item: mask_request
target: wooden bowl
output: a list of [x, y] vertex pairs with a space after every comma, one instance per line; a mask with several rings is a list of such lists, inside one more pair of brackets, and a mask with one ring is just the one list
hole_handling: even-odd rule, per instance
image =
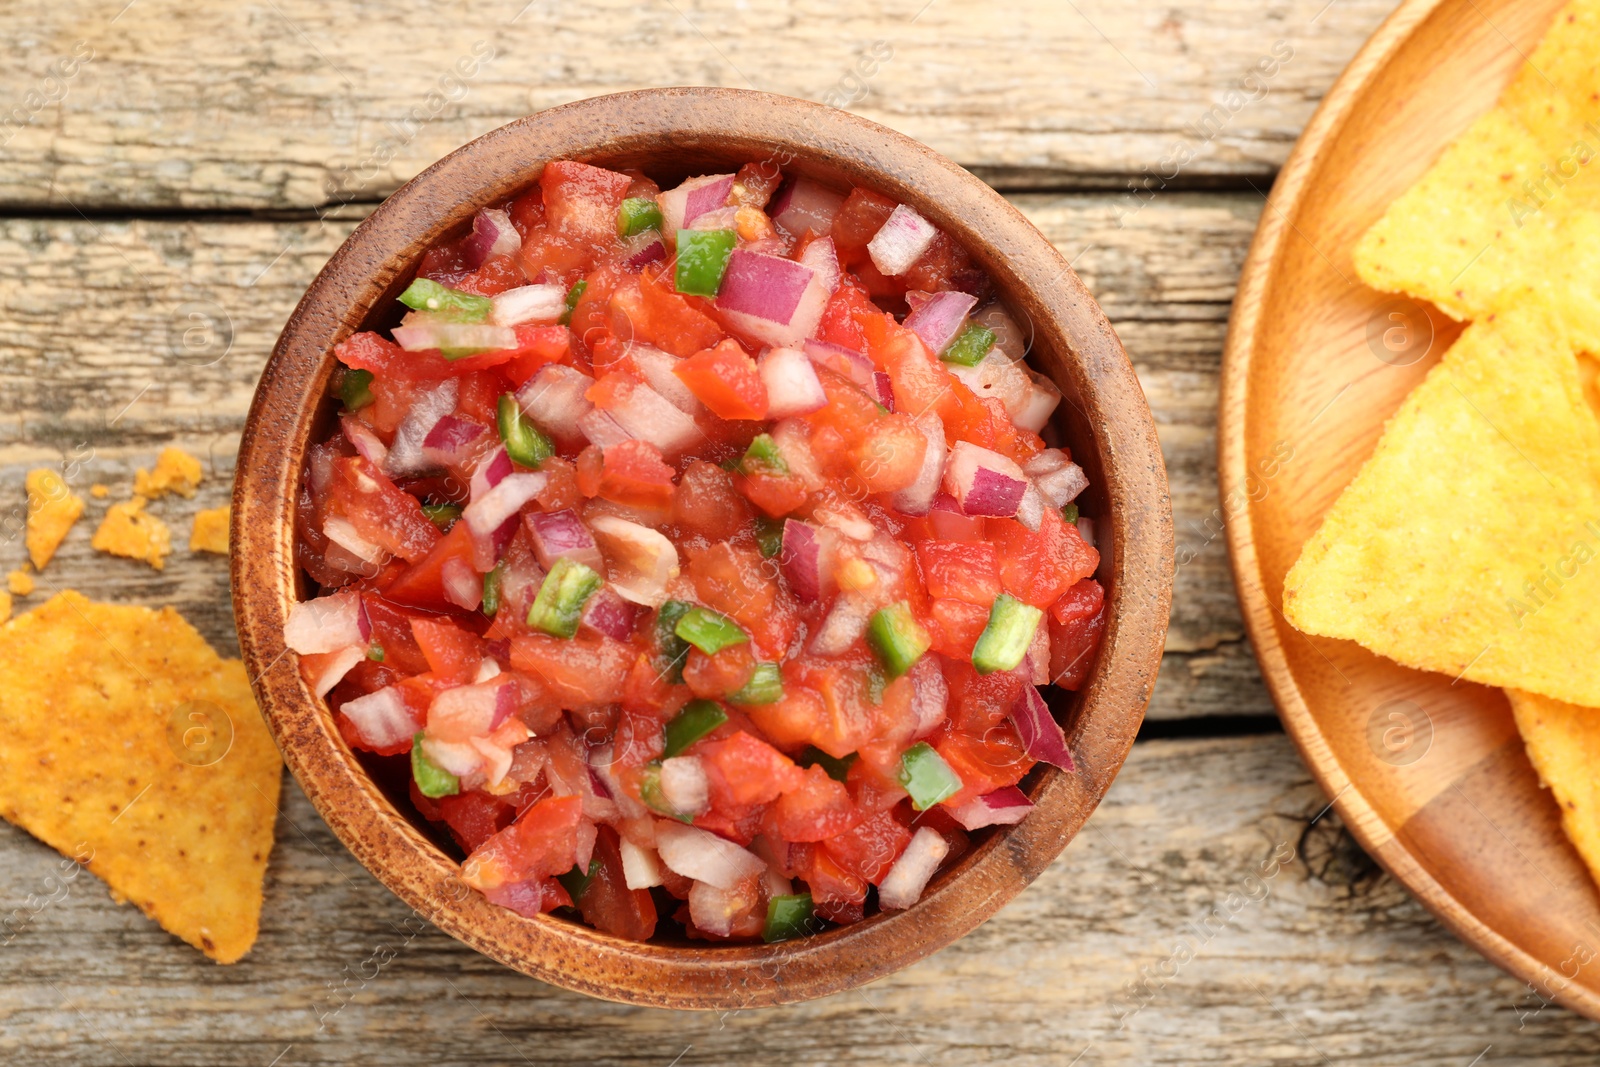
[[1288, 731], [1352, 833], [1371, 854], [1462, 938], [1533, 987], [1521, 1010], [1551, 999], [1600, 1018], [1600, 968], [1576, 966], [1600, 950], [1600, 895], [1560, 828], [1557, 807], [1532, 771], [1502, 691], [1400, 667], [1351, 643], [1300, 635], [1280, 615], [1283, 578], [1323, 516], [1372, 451], [1387, 419], [1462, 329], [1432, 308], [1368, 289], [1355, 278], [1351, 252], [1358, 238], [1472, 121], [1489, 109], [1562, 5], [1559, 0], [1414, 0], [1397, 10], [1361, 51], [1324, 101], [1276, 182], [1244, 271], [1226, 350], [1220, 420], [1222, 511], [1250, 635]]
[[[844, 112], [789, 98], [723, 89], [662, 89], [602, 97], [552, 109], [489, 133], [443, 159], [389, 198], [334, 254], [289, 320], [264, 371], [243, 433], [234, 498], [232, 583], [241, 647], [262, 708], [293, 773], [327, 823], [363, 864], [422, 916], [496, 960], [548, 982], [611, 1000], [675, 1008], [727, 1009], [798, 1001], [858, 986], [920, 959], [974, 928], [1027, 885], [1065, 847], [1104, 794], [1135, 738], [1160, 663], [1172, 582], [1172, 530], [1165, 475], [1151, 414], [1118, 338], [1078, 278], [1037, 229], [978, 179], [918, 143]], [[1022, 824], [988, 837], [937, 879], [914, 908], [772, 946], [629, 942], [554, 916], [527, 918], [488, 903], [457, 880], [458, 868], [370, 778], [344, 743], [324, 702], [312, 696], [281, 638], [287, 611], [307, 590], [293, 557], [293, 505], [308, 445], [331, 424], [332, 346], [355, 331], [381, 323], [426, 248], [465, 229], [476, 211], [533, 183], [545, 162], [565, 158], [644, 169], [663, 182], [771, 158], [788, 172], [874, 188], [914, 206], [969, 249], [1021, 321], [1034, 329], [1033, 364], [1053, 377], [1067, 398], [1060, 424], [1075, 457], [1093, 480], [1082, 510], [1095, 519], [1110, 607], [1104, 645], [1090, 682], [1077, 697], [1061, 693], [1077, 773], [1044, 769], [1025, 782], [1037, 807]]]

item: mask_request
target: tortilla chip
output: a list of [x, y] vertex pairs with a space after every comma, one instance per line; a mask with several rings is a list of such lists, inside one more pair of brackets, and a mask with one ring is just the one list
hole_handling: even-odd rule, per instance
[[85, 505], [83, 500], [72, 493], [59, 473], [50, 468], [40, 468], [28, 472], [25, 480], [28, 502], [25, 543], [35, 570], [42, 570], [52, 557], [72, 526], [82, 514]]
[[219, 508], [203, 510], [196, 513], [189, 545], [190, 551], [204, 551], [224, 555], [228, 554], [231, 506], [224, 506]]
[[0, 623], [6, 622], [12, 615], [13, 603], [10, 592], [0, 591]]
[[164, 559], [171, 551], [171, 537], [169, 528], [158, 518], [145, 512], [146, 499], [136, 495], [131, 500], [111, 506], [91, 540], [93, 548], [107, 553], [146, 562], [158, 571], [164, 569]]
[[265, 867], [272, 845], [281, 774], [281, 760], [253, 700], [242, 663], [221, 658], [175, 610], [99, 604], [68, 590], [0, 628], [0, 814], [69, 856], [90, 855], [85, 865], [108, 883], [114, 898], [130, 900], [166, 929], [224, 964], [238, 960], [253, 945], [257, 932]]
[[1304, 632], [1354, 641], [1401, 664], [1507, 688], [1517, 688], [1588, 706], [1600, 706], [1600, 673], [1593, 669], [1600, 645], [1600, 426], [1583, 398], [1574, 351], [1552, 313], [1534, 304], [1472, 324], [1392, 417], [1375, 452], [1336, 503], [1286, 578], [1282, 605], [1287, 620]]
[[138, 469], [135, 473], [135, 494], [150, 499], [155, 499], [169, 492], [176, 493], [186, 498], [192, 498], [202, 479], [202, 465], [197, 458], [175, 447], [168, 447], [160, 453], [153, 470]]
[[1576, 706], [1526, 692], [1506, 690], [1530, 759], [1545, 786], [1551, 790], [1560, 809], [1565, 831], [1598, 882], [1600, 878], [1600, 708]]
[[35, 587], [35, 580], [25, 567], [16, 569], [7, 574], [7, 586], [9, 593], [18, 596], [26, 596], [31, 594]]

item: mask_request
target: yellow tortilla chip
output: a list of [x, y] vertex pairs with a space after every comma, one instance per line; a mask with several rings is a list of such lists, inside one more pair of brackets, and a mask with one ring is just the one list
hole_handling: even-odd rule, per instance
[[83, 500], [72, 493], [61, 475], [53, 469], [39, 468], [28, 472], [25, 480], [28, 502], [25, 543], [35, 569], [42, 570], [52, 557], [72, 526], [82, 514], [85, 505]]
[[100, 483], [96, 483], [90, 486], [90, 495], [97, 499], [103, 499], [109, 496], [110, 490], [108, 486]]
[[203, 510], [196, 513], [189, 545], [191, 551], [205, 551], [227, 556], [229, 544], [229, 529], [231, 509], [228, 505], [219, 508]]
[[10, 592], [0, 591], [0, 623], [6, 622], [12, 615], [13, 603]]
[[1351, 640], [1404, 665], [1600, 707], [1600, 537], [1600, 424], [1584, 399], [1574, 351], [1551, 313], [1535, 304], [1472, 324], [1392, 417], [1375, 452], [1326, 517], [1286, 577], [1282, 608], [1287, 619], [1303, 632]]
[[130, 900], [168, 930], [221, 963], [235, 962], [252, 946], [257, 933], [265, 867], [272, 846], [281, 774], [281, 759], [256, 709], [243, 666], [238, 660], [223, 660], [175, 610], [99, 604], [68, 590], [0, 628], [0, 814], [69, 856], [89, 856], [84, 865], [107, 882], [115, 898]]
[[150, 499], [155, 499], [171, 491], [191, 499], [202, 479], [202, 466], [197, 458], [175, 447], [168, 447], [161, 452], [153, 470], [138, 469], [135, 473], [135, 494]]
[[31, 574], [24, 567], [16, 569], [7, 574], [7, 586], [10, 594], [21, 596], [28, 596], [34, 591], [35, 582]]
[[111, 506], [91, 540], [93, 548], [107, 553], [146, 562], [158, 571], [164, 569], [164, 559], [171, 551], [170, 529], [158, 518], [145, 512], [146, 499], [136, 495], [131, 500]]
[[1530, 759], [1545, 786], [1551, 790], [1560, 809], [1565, 832], [1595, 877], [1600, 882], [1600, 708], [1576, 706], [1518, 690], [1506, 690]]

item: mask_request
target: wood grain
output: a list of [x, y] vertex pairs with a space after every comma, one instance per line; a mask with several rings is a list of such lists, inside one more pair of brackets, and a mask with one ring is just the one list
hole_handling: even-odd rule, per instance
[[[110, 897], [89, 874], [31, 918], [4, 952], [0, 984], [0, 1050], [31, 1065], [270, 1064], [430, 1065], [580, 1063], [642, 1065], [780, 1062], [798, 1064], [1067, 1064], [1140, 1065], [1271, 1064], [1283, 1067], [1394, 1063], [1425, 1067], [1463, 1067], [1492, 1045], [1483, 1062], [1565, 1067], [1592, 1063], [1600, 1027], [1541, 1002], [1450, 935], [1361, 853], [1331, 814], [1311, 823], [1327, 803], [1284, 738], [1141, 743], [1086, 829], [1035, 884], [991, 922], [931, 959], [860, 991], [804, 1005], [716, 1016], [622, 1007], [568, 994], [504, 970], [416, 919], [337, 844], [296, 787], [287, 785], [258, 946], [240, 965], [219, 969]], [[0, 825], [0, 900], [8, 911], [45, 888], [56, 854], [12, 827]], [[1212, 934], [1194, 957], [1129, 1001], [1128, 986], [1163, 963], [1237, 892], [1232, 920], [1209, 919]], [[1251, 879], [1280, 848], [1294, 851], [1274, 877]]]
[[[346, 216], [321, 222], [0, 220], [0, 297], [12, 328], [0, 336], [0, 394], [9, 401], [0, 423], [0, 515], [21, 503], [24, 470], [41, 462], [82, 460], [78, 487], [102, 480], [116, 490], [108, 501], [94, 501], [41, 582], [147, 604], [176, 603], [219, 648], [236, 648], [221, 561], [177, 551], [163, 573], [90, 551], [88, 537], [107, 503], [129, 490], [132, 471], [170, 441], [206, 458], [213, 473], [197, 501], [159, 500], [150, 509], [186, 534], [194, 508], [224, 502], [242, 421], [267, 351], [306, 285], [356, 223]], [[1254, 193], [1189, 193], [1166, 196], [1133, 214], [1111, 195], [1024, 195], [1013, 199], [1080, 271], [1125, 341], [1156, 415], [1171, 481], [1181, 559], [1166, 661], [1149, 716], [1160, 720], [1219, 714], [1273, 714], [1246, 650], [1222, 540], [1214, 528], [1216, 372], [1233, 284], [1262, 200]], [[0, 549], [0, 566], [13, 567], [23, 557], [20, 541]]]
[[[755, 88], [843, 105], [925, 142], [998, 184], [1014, 187], [1116, 187], [1147, 170], [1171, 179], [1178, 151], [1194, 156], [1176, 170], [1185, 183], [1246, 176], [1270, 181], [1325, 87], [1393, 5], [1392, 0], [1180, 0], [1154, 8], [1111, 0], [1021, 0], [1000, 12], [980, 0], [895, 0], [881, 7], [829, 0], [750, 4], [737, 0], [610, 0], [578, 5], [542, 0], [429, 0], [377, 8], [287, 0], [197, 5], [175, 0], [67, 0], [14, 12], [0, 28], [0, 53], [22, 59], [0, 71], [8, 165], [0, 170], [0, 204], [100, 207], [290, 208], [381, 197], [452, 148], [533, 110], [602, 93], [656, 85], [708, 84]], [[1243, 83], [1277, 45], [1283, 60], [1268, 78]]]

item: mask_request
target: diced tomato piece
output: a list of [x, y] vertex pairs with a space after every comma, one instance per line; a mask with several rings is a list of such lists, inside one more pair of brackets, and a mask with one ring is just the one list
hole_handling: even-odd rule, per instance
[[851, 452], [852, 465], [865, 490], [870, 493], [891, 493], [906, 487], [916, 480], [923, 464], [927, 441], [908, 415], [899, 412], [877, 420]]
[[972, 735], [982, 737], [1008, 717], [1025, 684], [1030, 684], [1021, 670], [1002, 671], [984, 675], [979, 675], [970, 662], [946, 659], [941, 666], [950, 692], [949, 717], [954, 728]]
[[487, 651], [482, 639], [446, 618], [414, 618], [411, 622], [412, 632], [433, 674], [453, 684], [470, 683], [480, 668]]
[[977, 291], [974, 282], [987, 282], [986, 275], [973, 269], [970, 254], [954, 238], [939, 230], [925, 252], [914, 262], [901, 279], [908, 288], [931, 293], [953, 290], [970, 291], [982, 301], [984, 293]]
[[426, 555], [400, 574], [383, 589], [383, 595], [394, 602], [441, 611], [459, 610], [445, 595], [443, 581], [444, 565], [455, 559], [470, 566], [473, 558], [473, 546], [470, 532], [464, 522], [457, 522], [434, 546]]
[[986, 527], [999, 555], [1001, 582], [1007, 592], [1036, 607], [1048, 609], [1069, 586], [1093, 574], [1099, 562], [1098, 552], [1084, 541], [1076, 526], [1065, 522], [1057, 511], [1046, 508], [1039, 532], [1031, 532], [1012, 519], [990, 519]]
[[592, 877], [574, 902], [587, 922], [606, 933], [636, 941], [643, 941], [652, 937], [657, 921], [657, 913], [653, 898], [647, 889], [632, 890], [627, 887], [617, 832], [609, 826], [600, 825], [592, 858]]
[[987, 625], [990, 609], [961, 600], [949, 599], [933, 599], [929, 606], [929, 631], [933, 641], [933, 649], [943, 655], [959, 660], [970, 660], [974, 645]]
[[711, 541], [727, 540], [750, 528], [754, 516], [745, 499], [735, 489], [733, 480], [729, 473], [713, 463], [697, 458], [688, 464], [680, 478], [673, 502], [672, 520], [685, 534], [702, 536]]
[[[834, 221], [831, 234], [841, 254], [864, 253], [865, 247], [882, 227], [897, 205], [896, 201], [860, 186], [852, 188]], [[849, 256], [852, 261], [859, 260], [863, 256]]]
[[418, 499], [400, 489], [363, 456], [353, 456], [334, 461], [333, 506], [342, 512], [363, 538], [410, 562], [418, 561], [428, 554], [441, 537], [438, 527], [423, 513]]
[[465, 852], [472, 853], [496, 834], [511, 824], [516, 813], [515, 809], [501, 798], [490, 795], [478, 790], [468, 790], [455, 795], [442, 797], [435, 802], [453, 837]]
[[884, 313], [873, 304], [864, 289], [850, 275], [842, 275], [838, 286], [825, 307], [817, 333], [820, 340], [859, 352], [865, 352], [867, 340], [857, 316], [883, 317]]
[[515, 256], [525, 275], [533, 282], [565, 285], [569, 287], [581, 278], [589, 258], [586, 242], [580, 238], [556, 232], [545, 221], [533, 226], [525, 236], [522, 245]]
[[549, 685], [555, 697], [567, 708], [579, 705], [616, 703], [621, 699], [626, 678], [634, 660], [628, 646], [608, 638], [582, 634], [572, 639], [561, 639], [542, 634], [526, 634], [512, 638], [510, 658], [513, 667], [539, 676]]
[[899, 327], [893, 327], [879, 352], [882, 364], [889, 374], [897, 406], [907, 412], [942, 411], [949, 404], [948, 395], [957, 381], [948, 372], [916, 334]]
[[628, 671], [624, 684], [621, 700], [625, 711], [639, 711], [660, 712], [672, 699], [675, 687], [668, 682], [661, 669], [645, 653], [639, 653]]
[[604, 469], [604, 458], [602, 450], [598, 446], [590, 445], [583, 449], [576, 462], [574, 472], [575, 487], [584, 497], [592, 498], [600, 494]]
[[1009, 722], [1002, 722], [979, 736], [961, 732], [949, 732], [933, 746], [961, 779], [964, 788], [942, 803], [954, 810], [979, 796], [1017, 783], [1035, 763], [1022, 748], [1020, 740]]
[[802, 506], [808, 498], [806, 488], [799, 478], [789, 475], [774, 475], [761, 472], [747, 474], [740, 472], [732, 476], [733, 486], [747, 499], [768, 516], [775, 518], [787, 516]]
[[931, 597], [956, 599], [988, 609], [1002, 590], [999, 575], [999, 560], [994, 546], [986, 542], [964, 542], [929, 540], [916, 544], [916, 553], [924, 582]]
[[597, 495], [617, 503], [640, 508], [664, 510], [671, 507], [675, 487], [673, 481], [676, 469], [662, 461], [662, 454], [655, 446], [642, 440], [629, 439], [604, 450]]
[[476, 889], [485, 890], [525, 879], [549, 877], [566, 872], [575, 865], [578, 842], [578, 829], [582, 816], [582, 800], [579, 796], [546, 797], [529, 808], [512, 825], [497, 833], [472, 853], [462, 868], [461, 879]]
[[853, 803], [844, 785], [832, 779], [819, 764], [803, 770], [803, 779], [797, 786], [784, 791], [777, 801], [774, 812], [778, 833], [785, 840], [799, 842], [815, 842], [827, 840], [852, 828], [861, 822], [862, 814]]
[[489, 902], [530, 918], [562, 908], [573, 906], [570, 897], [561, 883], [553, 878], [530, 878], [517, 882], [513, 882], [483, 890], [483, 895]]
[[789, 660], [782, 666], [786, 693], [791, 685], [811, 690], [821, 699], [821, 712], [805, 740], [835, 758], [843, 758], [854, 752], [872, 736], [877, 710], [868, 693], [868, 679], [865, 669], [832, 660], [803, 658]]
[[598, 339], [609, 335], [610, 326], [609, 311], [609, 300], [623, 274], [611, 267], [602, 267], [587, 274], [584, 279], [586, 287], [573, 308], [569, 321], [571, 333], [586, 346], [594, 347]]
[[1069, 588], [1050, 609], [1051, 664], [1050, 671], [1053, 683], [1067, 690], [1077, 690], [1085, 681], [1094, 662], [1094, 653], [1102, 639], [1105, 623], [1105, 601], [1103, 589], [1097, 581], [1085, 578]]
[[498, 435], [493, 429], [496, 425], [498, 399], [506, 390], [504, 379], [497, 371], [480, 371], [460, 376], [458, 383], [458, 395], [455, 414], [459, 417], [478, 423], [491, 431], [479, 439], [486, 442], [496, 440]]
[[825, 919], [840, 923], [852, 923], [863, 919], [867, 884], [865, 880], [847, 870], [823, 846], [802, 846], [808, 849], [805, 864], [799, 872], [810, 890], [817, 915]]
[[674, 373], [712, 412], [725, 419], [761, 420], [766, 417], [768, 406], [766, 389], [754, 361], [738, 342], [730, 338], [684, 359], [673, 368]]
[[726, 647], [711, 656], [696, 649], [691, 650], [683, 671], [683, 679], [696, 696], [709, 699], [719, 699], [736, 692], [748, 682], [754, 670], [755, 660], [749, 642]]
[[609, 241], [615, 238], [617, 213], [633, 180], [627, 175], [577, 162], [561, 160], [547, 163], [539, 180], [547, 220], [552, 229], [590, 242]]
[[513, 328], [517, 338], [515, 354], [505, 363], [505, 376], [513, 386], [519, 386], [534, 377], [543, 366], [555, 363], [571, 362], [573, 334], [568, 327], [560, 325], [524, 325]]
[[383, 650], [383, 664], [405, 674], [416, 674], [430, 670], [430, 666], [415, 639], [410, 624], [415, 614], [407, 611], [384, 596], [369, 595], [362, 597], [371, 627], [371, 641]]
[[526, 284], [526, 279], [513, 257], [509, 255], [493, 256], [457, 282], [453, 287], [462, 291], [483, 296], [492, 296]]
[[[900, 785], [895, 773], [898, 769], [901, 751], [906, 747], [904, 741], [889, 745], [868, 745], [863, 747], [861, 757], [852, 762], [847, 773], [846, 784], [857, 807], [864, 812], [888, 811], [907, 796], [906, 790]], [[887, 760], [874, 757], [878, 755], [888, 756]], [[874, 753], [873, 749], [881, 749], [881, 753]]]
[[714, 346], [726, 336], [726, 330], [704, 310], [710, 306], [675, 293], [672, 273], [664, 267], [646, 269], [640, 276], [642, 301], [647, 321], [648, 340], [664, 350], [682, 358]]
[[552, 457], [541, 465], [540, 472], [546, 474], [547, 482], [536, 498], [542, 510], [549, 512], [575, 508], [582, 502], [582, 495], [577, 484], [575, 463], [559, 457]]
[[885, 876], [909, 843], [912, 834], [890, 811], [868, 814], [855, 827], [825, 840], [821, 846], [844, 871], [867, 882], [876, 884]]
[[[880, 406], [852, 382], [829, 370], [819, 368], [817, 372], [829, 404], [806, 418], [813, 430], [832, 429], [846, 445], [854, 445], [884, 413]], [[820, 455], [827, 451], [814, 431], [812, 441], [812, 450]]]
[[785, 670], [784, 698], [776, 704], [748, 708], [747, 714], [765, 736], [777, 745], [795, 752], [802, 750], [819, 730], [827, 709], [820, 695], [813, 691], [792, 683]]
[[619, 767], [638, 768], [660, 757], [664, 753], [665, 739], [662, 720], [653, 714], [625, 707], [618, 719], [616, 731], [613, 741], [613, 757]]
[[709, 783], [713, 805], [720, 808], [742, 808], [769, 803], [786, 791], [800, 788], [805, 774], [773, 746], [741, 729], [725, 739], [704, 743], [697, 749]]
[[542, 189], [536, 184], [533, 188], [517, 197], [508, 205], [507, 211], [521, 238], [526, 239], [533, 229], [545, 222], [545, 214]]

